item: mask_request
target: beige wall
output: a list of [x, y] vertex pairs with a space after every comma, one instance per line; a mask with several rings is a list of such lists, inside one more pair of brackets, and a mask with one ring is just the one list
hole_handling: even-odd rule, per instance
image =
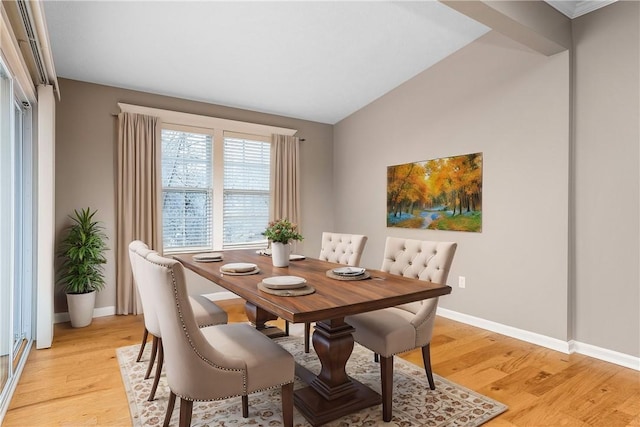
[[[336, 198], [343, 214], [336, 212], [335, 223], [339, 231], [353, 231], [370, 236], [361, 262], [368, 267], [379, 267], [386, 236], [457, 241], [458, 247], [448, 282], [454, 288], [451, 295], [441, 298], [440, 305], [447, 309], [567, 341], [568, 240], [569, 66], [568, 52], [548, 57], [536, 53], [495, 32], [491, 32], [336, 125], [334, 133], [334, 177]], [[473, 233], [387, 228], [385, 220], [386, 166], [473, 152], [483, 152], [483, 232]], [[466, 289], [457, 287], [458, 275], [466, 276]]]
[[[117, 119], [111, 115], [120, 111], [116, 104], [120, 102], [262, 124], [298, 129], [297, 135], [306, 139], [301, 145], [302, 189], [302, 229], [306, 240], [298, 245], [297, 252], [315, 256], [319, 250], [322, 231], [332, 228], [332, 126], [323, 124], [150, 94], [64, 79], [60, 79], [61, 101], [57, 104], [56, 123], [56, 228], [58, 237], [67, 222], [67, 215], [75, 209], [90, 206], [99, 211], [98, 216], [105, 223], [110, 247], [115, 248], [115, 160], [117, 133]], [[107, 288], [98, 294], [97, 308], [115, 306], [115, 256], [112, 248], [108, 254], [106, 269]], [[55, 299], [55, 312], [66, 312], [66, 302], [62, 293], [58, 292]], [[198, 283], [197, 290], [207, 291], [207, 284]]]
[[640, 6], [638, 2], [623, 1], [611, 5], [577, 19], [572, 23], [575, 51], [575, 227], [575, 340], [640, 357], [640, 276], [639, 272], [640, 208]]
[[[493, 31], [337, 124], [334, 133], [334, 179], [336, 196], [335, 229], [370, 235], [362, 261], [365, 266], [378, 267], [386, 235], [459, 242], [449, 281], [454, 293], [441, 299], [441, 306], [457, 312], [566, 341], [570, 340], [629, 355], [640, 357], [640, 209], [640, 115], [639, 2], [621, 1], [573, 21], [573, 58], [566, 52], [549, 57], [539, 56]], [[466, 233], [385, 228], [385, 173], [388, 165], [480, 151], [484, 153], [483, 233]], [[457, 288], [458, 275], [466, 276], [466, 289]]]

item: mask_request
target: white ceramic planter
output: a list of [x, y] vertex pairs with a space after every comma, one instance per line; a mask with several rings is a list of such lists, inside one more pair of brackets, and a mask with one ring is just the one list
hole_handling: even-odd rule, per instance
[[273, 266], [278, 267], [287, 267], [289, 264], [290, 249], [290, 245], [277, 242], [272, 242], [271, 246], [272, 254], [272, 260]]
[[71, 294], [67, 293], [68, 312], [69, 314], [72, 327], [76, 328], [85, 327], [91, 324], [95, 305], [96, 291], [82, 294]]

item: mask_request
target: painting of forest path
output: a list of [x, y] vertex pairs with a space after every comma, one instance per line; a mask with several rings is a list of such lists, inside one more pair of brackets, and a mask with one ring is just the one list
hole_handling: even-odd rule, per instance
[[476, 232], [482, 232], [482, 153], [476, 153], [392, 166], [387, 167], [387, 226], [392, 227]]

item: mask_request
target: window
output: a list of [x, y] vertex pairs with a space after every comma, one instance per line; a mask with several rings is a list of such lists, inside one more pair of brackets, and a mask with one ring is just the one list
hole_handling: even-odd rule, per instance
[[262, 243], [266, 241], [262, 233], [265, 229], [269, 220], [270, 184], [270, 144], [266, 142], [225, 136], [224, 143], [224, 195], [223, 218], [223, 246], [228, 247], [241, 245]]
[[199, 249], [212, 247], [212, 198], [213, 194], [212, 165], [212, 136], [176, 130], [162, 129], [162, 185], [163, 243], [165, 250], [184, 249]]
[[162, 131], [162, 202], [164, 250], [168, 252], [215, 250], [263, 245], [267, 242], [262, 234], [268, 222], [270, 197], [270, 137], [266, 137], [213, 130], [167, 126]]

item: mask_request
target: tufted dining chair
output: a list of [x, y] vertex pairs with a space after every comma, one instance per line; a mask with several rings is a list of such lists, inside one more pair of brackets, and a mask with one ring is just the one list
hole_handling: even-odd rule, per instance
[[[359, 266], [362, 254], [368, 238], [364, 235], [335, 233], [331, 232], [323, 232], [322, 236], [321, 249], [319, 257], [320, 260], [352, 266]], [[305, 323], [304, 336], [304, 345], [305, 353], [309, 353], [310, 345], [310, 333], [311, 323]]]
[[[435, 320], [438, 298], [424, 300], [346, 317], [345, 321], [355, 328], [353, 335], [356, 342], [371, 350], [380, 357], [383, 406], [383, 420], [387, 422], [391, 420], [392, 414], [393, 370], [393, 355], [421, 347], [426, 374], [431, 390], [435, 389], [430, 358], [430, 344]], [[386, 241], [383, 261], [381, 270], [393, 274], [427, 281], [445, 285], [457, 246], [456, 242], [445, 242], [425, 241], [388, 237]]]
[[180, 396], [180, 427], [190, 426], [194, 401], [211, 401], [241, 396], [243, 417], [248, 417], [248, 394], [281, 386], [283, 421], [285, 426], [293, 426], [293, 387], [295, 363], [292, 355], [260, 332], [245, 323], [225, 324], [199, 328], [187, 293], [183, 266], [176, 260], [163, 257], [154, 252], [137, 251], [133, 254], [137, 264], [137, 275], [141, 282], [154, 283], [155, 287], [151, 301], [155, 307], [165, 349], [166, 373], [170, 394], [164, 426], [169, 424], [176, 398]]
[[323, 232], [322, 235], [321, 249], [319, 257], [320, 260], [352, 266], [359, 266], [362, 254], [367, 240], [367, 236], [354, 234], [345, 234], [329, 232]]
[[[144, 379], [149, 378], [157, 356], [156, 370], [153, 383], [148, 401], [154, 400], [163, 365], [164, 353], [162, 339], [155, 306], [152, 302], [152, 295], [155, 291], [156, 284], [141, 280], [137, 272], [138, 268], [139, 258], [134, 256], [136, 253], [145, 256], [153, 252], [145, 243], [136, 239], [129, 244], [129, 254], [134, 280], [137, 286], [141, 301], [145, 326], [140, 350], [137, 357], [136, 362], [140, 362], [148, 337], [148, 333], [152, 334], [152, 349], [146, 373]], [[198, 326], [203, 327], [227, 323], [228, 319], [227, 313], [213, 302], [201, 295], [194, 295], [189, 298]]]

